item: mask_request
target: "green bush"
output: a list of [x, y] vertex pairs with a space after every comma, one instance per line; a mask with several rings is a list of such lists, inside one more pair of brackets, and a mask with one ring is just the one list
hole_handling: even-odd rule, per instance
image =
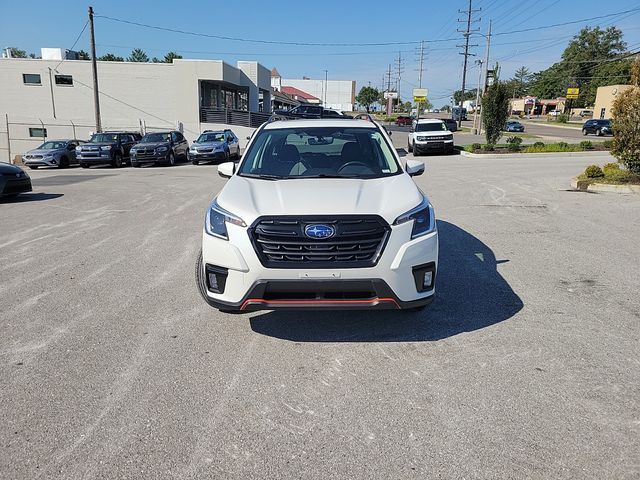
[[559, 115], [556, 118], [556, 122], [561, 123], [568, 123], [569, 119], [569, 115], [564, 113]]
[[562, 142], [562, 141], [555, 144], [559, 147], [560, 151], [565, 151], [569, 149], [569, 144], [566, 142]]
[[523, 142], [523, 139], [520, 137], [515, 136], [511, 136], [506, 139], [506, 143], [508, 144], [512, 144], [519, 145]]
[[545, 146], [544, 142], [537, 141], [531, 146], [538, 148], [544, 148]]
[[606, 140], [602, 142], [602, 146], [606, 149], [610, 149], [609, 150], [613, 147], [613, 140]]
[[594, 148], [592, 142], [588, 140], [585, 140], [580, 142], [580, 148], [584, 151], [588, 150], [592, 150]]
[[604, 165], [602, 169], [606, 177], [607, 176], [620, 172], [620, 165], [617, 163], [608, 163]]
[[475, 151], [480, 150], [482, 149], [482, 145], [479, 143], [473, 143], [471, 146], [472, 150]]
[[588, 178], [600, 178], [604, 177], [604, 174], [602, 170], [599, 166], [595, 165], [589, 165], [585, 170], [584, 175]]
[[493, 144], [486, 144], [481, 148], [486, 151], [494, 151], [495, 147], [495, 145]]

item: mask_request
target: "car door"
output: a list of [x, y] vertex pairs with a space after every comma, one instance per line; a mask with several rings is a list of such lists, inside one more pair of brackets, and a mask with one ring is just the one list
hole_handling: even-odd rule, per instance
[[78, 141], [69, 141], [66, 148], [67, 152], [67, 157], [69, 160], [69, 164], [73, 164], [77, 163], [76, 157], [76, 153], [75, 149], [78, 145]]
[[239, 143], [237, 139], [233, 133], [232, 132], [228, 132], [226, 133], [227, 137], [227, 141], [229, 145], [229, 150], [231, 155], [239, 155]]
[[126, 159], [130, 154], [130, 150], [134, 143], [133, 137], [131, 135], [127, 134], [121, 134], [120, 136], [120, 140], [121, 146], [123, 150], [123, 155]]
[[176, 145], [176, 155], [182, 157], [186, 159], [187, 156], [188, 144], [186, 140], [183, 135], [179, 132], [174, 132], [175, 137], [174, 141]]

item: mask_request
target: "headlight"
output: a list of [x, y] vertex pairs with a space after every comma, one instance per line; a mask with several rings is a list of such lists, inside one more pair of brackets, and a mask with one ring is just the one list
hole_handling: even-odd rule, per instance
[[159, 147], [155, 150], [159, 153], [163, 153], [168, 151], [168, 147], [162, 146], [164, 147]]
[[224, 146], [216, 146], [214, 149], [215, 152], [224, 151]]
[[196, 151], [196, 147], [195, 145], [191, 145], [189, 149], [191, 151]]
[[411, 237], [412, 239], [430, 233], [435, 230], [436, 226], [433, 208], [426, 199], [423, 199], [422, 203], [413, 209], [400, 216], [394, 221], [393, 225], [400, 225], [410, 221], [414, 221]]
[[225, 210], [217, 204], [215, 198], [207, 213], [205, 220], [205, 230], [207, 234], [220, 238], [228, 240], [227, 228], [226, 227], [226, 221], [242, 227], [246, 227], [246, 223], [240, 218]]
[[76, 152], [81, 152], [81, 150], [82, 150], [80, 146], [76, 146], [75, 149]]
[[136, 154], [137, 152], [138, 151], [132, 148], [131, 150], [130, 148], [130, 154]]

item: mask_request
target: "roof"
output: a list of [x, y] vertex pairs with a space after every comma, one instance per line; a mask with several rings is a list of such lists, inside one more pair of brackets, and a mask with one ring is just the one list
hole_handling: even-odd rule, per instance
[[290, 86], [281, 86], [281, 92], [295, 97], [299, 97], [308, 100], [319, 100], [318, 98], [312, 95], [297, 88]]
[[279, 77], [281, 76], [278, 71], [274, 66], [271, 71], [271, 77]]
[[361, 128], [378, 128], [378, 125], [372, 122], [364, 120], [347, 119], [338, 117], [333, 118], [319, 119], [281, 120], [283, 121], [277, 120], [266, 124], [265, 129], [303, 128], [312, 127], [338, 127]]
[[279, 100], [287, 102], [292, 104], [296, 104], [300, 103], [292, 97], [292, 96], [277, 90], [273, 89], [272, 90], [271, 94], [272, 96], [272, 100]]
[[418, 123], [422, 124], [433, 123], [441, 123], [444, 121], [441, 119], [420, 119], [419, 118]]

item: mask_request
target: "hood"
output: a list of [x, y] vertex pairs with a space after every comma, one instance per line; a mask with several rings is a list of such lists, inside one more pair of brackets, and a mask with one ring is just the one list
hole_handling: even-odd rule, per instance
[[81, 149], [84, 150], [91, 150], [93, 146], [94, 147], [103, 147], [107, 146], [111, 147], [117, 145], [117, 142], [104, 142], [96, 143], [90, 142], [92, 143], [86, 143], [82, 145], [81, 144]]
[[6, 174], [8, 175], [22, 173], [23, 171], [22, 169], [14, 165], [4, 162], [0, 162], [0, 174]]
[[216, 148], [224, 146], [224, 142], [202, 142], [200, 143], [193, 143], [192, 146], [198, 148]]
[[29, 151], [24, 154], [27, 155], [40, 155], [45, 156], [54, 154], [62, 151], [66, 149], [63, 148], [61, 149], [34, 149]]
[[161, 147], [169, 147], [169, 143], [167, 142], [149, 142], [147, 143], [139, 143], [135, 144], [133, 148], [139, 149], [140, 148], [150, 149], [153, 148], [153, 149]]
[[437, 136], [437, 137], [445, 135], [451, 135], [452, 133], [451, 131], [447, 130], [440, 130], [438, 131], [416, 131], [414, 132], [416, 136], [423, 136], [432, 137]]
[[390, 224], [400, 215], [420, 204], [423, 196], [409, 175], [403, 173], [395, 176], [375, 179], [307, 179], [266, 180], [249, 178], [233, 175], [217, 198], [219, 205], [242, 218], [249, 226], [259, 217], [267, 215], [343, 215], [376, 214], [381, 216]]

